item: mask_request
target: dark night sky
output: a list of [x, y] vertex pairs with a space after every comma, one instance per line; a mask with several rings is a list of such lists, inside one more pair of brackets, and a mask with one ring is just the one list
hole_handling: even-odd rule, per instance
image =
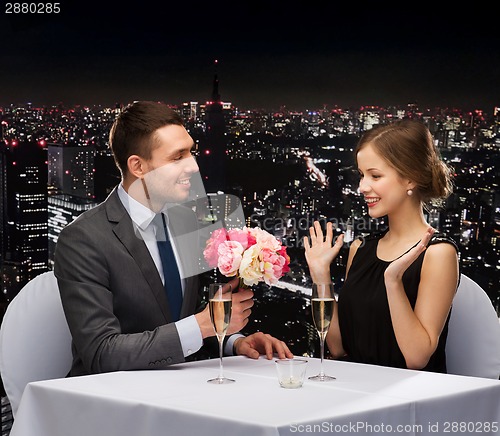
[[500, 105], [500, 34], [493, 10], [443, 10], [431, 5], [407, 6], [363, 9], [361, 5], [339, 7], [329, 2], [300, 2], [295, 6], [290, 2], [257, 0], [250, 2], [225, 1], [185, 2], [146, 2], [121, 2], [114, 11], [111, 6], [86, 2], [70, 5], [65, 0], [61, 4], [61, 13], [56, 15], [9, 15], [2, 12], [0, 27], [0, 104], [32, 102], [36, 104], [111, 104], [141, 99], [162, 100], [173, 104], [191, 100], [203, 101], [209, 98], [214, 71], [213, 60], [219, 59], [218, 72], [222, 99], [242, 108], [277, 108], [282, 103], [293, 109], [318, 108], [325, 104], [342, 106], [406, 104], [415, 101], [422, 107], [442, 106], [469, 109], [480, 108], [490, 112], [495, 105]]

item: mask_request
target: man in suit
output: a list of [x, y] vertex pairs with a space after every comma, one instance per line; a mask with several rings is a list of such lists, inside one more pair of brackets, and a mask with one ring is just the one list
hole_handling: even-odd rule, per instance
[[[54, 271], [58, 281], [63, 306], [73, 340], [73, 363], [69, 376], [123, 370], [160, 369], [195, 358], [214, 336], [208, 308], [201, 306], [201, 295], [198, 276], [182, 278], [180, 316], [176, 315], [163, 268], [161, 253], [156, 243], [158, 228], [154, 217], [162, 216], [167, 226], [167, 234], [192, 236], [197, 220], [192, 210], [181, 205], [189, 196], [192, 178], [198, 173], [198, 167], [191, 153], [194, 143], [178, 114], [164, 104], [143, 101], [133, 103], [124, 109], [113, 124], [110, 134], [110, 146], [122, 177], [121, 182], [103, 203], [84, 213], [63, 229], [57, 241]], [[270, 360], [275, 352], [281, 358], [293, 356], [284, 343], [267, 334], [257, 333], [249, 336], [231, 335], [225, 349], [236, 354], [256, 358], [264, 353]], [[240, 289], [233, 296], [232, 315], [228, 334], [238, 333], [247, 323], [253, 304], [251, 289]], [[193, 255], [175, 244], [175, 238], [171, 238], [174, 242], [175, 260], [180, 270], [193, 260]], [[235, 279], [230, 282], [234, 290], [239, 281]]]

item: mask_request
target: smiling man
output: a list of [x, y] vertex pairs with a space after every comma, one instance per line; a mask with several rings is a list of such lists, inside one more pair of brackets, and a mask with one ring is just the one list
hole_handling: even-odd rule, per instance
[[[161, 369], [173, 364], [212, 354], [217, 357], [217, 348], [207, 351], [214, 334], [208, 309], [201, 304], [202, 294], [197, 275], [182, 274], [198, 259], [197, 218], [191, 209], [181, 204], [189, 199], [193, 180], [199, 177], [199, 170], [192, 153], [194, 144], [178, 113], [161, 103], [140, 101], [128, 105], [115, 120], [110, 133], [110, 146], [122, 177], [121, 182], [103, 203], [81, 215], [61, 231], [56, 248], [54, 272], [57, 278], [64, 310], [72, 336], [73, 361], [70, 376], [124, 370]], [[293, 356], [286, 345], [270, 335], [259, 333], [246, 337], [236, 334], [229, 338], [227, 349], [256, 359], [263, 353], [270, 360], [275, 352], [282, 358]], [[232, 314], [228, 334], [237, 333], [247, 324], [253, 303], [253, 291], [241, 288], [233, 297]], [[188, 243], [176, 244], [178, 234]], [[236, 288], [239, 279], [234, 279], [230, 284]]]

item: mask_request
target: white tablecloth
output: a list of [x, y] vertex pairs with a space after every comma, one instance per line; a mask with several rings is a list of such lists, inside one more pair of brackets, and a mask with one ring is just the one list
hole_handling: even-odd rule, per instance
[[[242, 357], [224, 358], [225, 375], [235, 379], [235, 383], [227, 385], [213, 385], [205, 382], [218, 374], [218, 360], [195, 362], [172, 366], [169, 370], [153, 371], [120, 372], [31, 383], [26, 387], [10, 436], [134, 436], [163, 435], [244, 436], [306, 434], [377, 434], [442, 435], [448, 433], [461, 434], [500, 434], [500, 381], [406, 370], [325, 360], [325, 371], [338, 379], [329, 383], [308, 381], [300, 389], [283, 389], [278, 385], [274, 360], [253, 360]], [[319, 359], [309, 359], [307, 375], [315, 375], [319, 370]]]

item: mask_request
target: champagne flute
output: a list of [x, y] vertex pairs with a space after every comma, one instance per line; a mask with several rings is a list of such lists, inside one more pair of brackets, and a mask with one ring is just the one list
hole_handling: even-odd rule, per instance
[[223, 357], [223, 341], [230, 322], [232, 306], [232, 292], [231, 285], [227, 283], [214, 283], [209, 285], [209, 308], [210, 316], [219, 344], [219, 352], [220, 360], [219, 373], [218, 377], [208, 380], [208, 383], [219, 384], [225, 384], [234, 382], [235, 380], [227, 378], [223, 376], [223, 365], [222, 361]]
[[320, 373], [314, 376], [309, 377], [310, 380], [319, 381], [328, 381], [335, 380], [335, 377], [327, 375], [324, 372], [323, 366], [324, 354], [324, 346], [326, 337], [333, 314], [334, 304], [334, 288], [332, 283], [328, 284], [318, 284], [314, 283], [312, 287], [312, 294], [311, 301], [313, 321], [320, 337], [321, 353], [321, 362]]

